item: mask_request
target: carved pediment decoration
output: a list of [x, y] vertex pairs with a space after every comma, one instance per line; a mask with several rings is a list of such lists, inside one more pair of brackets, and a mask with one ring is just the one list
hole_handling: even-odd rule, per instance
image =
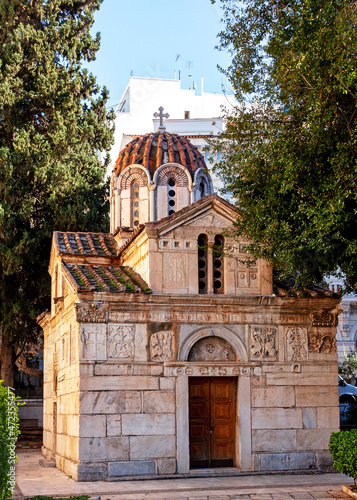
[[191, 349], [188, 356], [188, 361], [236, 361], [237, 357], [235, 352], [233, 348], [226, 340], [219, 337], [214, 336], [210, 336], [202, 339], [196, 342]]
[[195, 220], [187, 225], [190, 225], [188, 226], [207, 227], [221, 227], [228, 228], [232, 226], [232, 223], [218, 216], [213, 214], [210, 214]]

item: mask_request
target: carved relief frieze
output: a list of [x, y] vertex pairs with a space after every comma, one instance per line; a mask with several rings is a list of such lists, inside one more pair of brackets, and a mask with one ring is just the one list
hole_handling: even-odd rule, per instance
[[163, 253], [163, 283], [164, 287], [169, 288], [183, 288], [188, 286], [187, 254], [178, 253]]
[[336, 339], [333, 335], [321, 333], [322, 332], [310, 332], [309, 337], [309, 351], [313, 351], [320, 353], [333, 353], [337, 351]]
[[134, 355], [134, 329], [133, 325], [121, 324], [110, 324], [108, 327], [108, 342], [107, 349], [108, 358], [132, 358]]
[[197, 341], [191, 349], [188, 356], [188, 361], [236, 361], [236, 355], [233, 348], [226, 340], [216, 336], [209, 336]]
[[277, 354], [276, 343], [276, 339], [277, 329], [274, 327], [264, 326], [260, 326], [256, 327], [252, 326], [251, 328], [250, 337], [251, 342], [250, 345], [250, 355], [251, 359], [275, 359]]
[[307, 329], [293, 326], [286, 329], [286, 361], [306, 361], [308, 358], [307, 333]]
[[82, 360], [106, 360], [106, 325], [100, 324], [86, 324], [80, 327], [80, 337], [81, 345], [80, 352]]
[[323, 311], [313, 312], [312, 315], [312, 326], [327, 327], [335, 326], [337, 323], [337, 316], [331, 312], [330, 312], [326, 310], [321, 310]]
[[106, 323], [108, 320], [108, 308], [102, 308], [95, 304], [92, 304], [88, 306], [81, 306], [77, 304], [76, 307], [77, 321], [80, 323]]
[[261, 366], [240, 366], [236, 364], [232, 365], [226, 365], [222, 364], [218, 365], [208, 365], [203, 366], [199, 364], [181, 364], [178, 366], [165, 366], [165, 370], [164, 372], [165, 376], [238, 376], [243, 377], [258, 376], [258, 377], [262, 375], [262, 370]]
[[160, 331], [152, 334], [150, 338], [150, 359], [153, 361], [161, 361], [172, 360], [174, 356], [174, 332], [170, 331]]

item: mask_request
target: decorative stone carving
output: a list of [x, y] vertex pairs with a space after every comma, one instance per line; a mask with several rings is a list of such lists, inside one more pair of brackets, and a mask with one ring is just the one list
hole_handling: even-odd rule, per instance
[[108, 326], [108, 358], [132, 358], [134, 355], [134, 330], [133, 325], [121, 324], [112, 324]]
[[276, 335], [277, 329], [274, 327], [251, 327], [251, 342], [250, 349], [251, 359], [261, 359], [268, 358], [275, 359], [277, 351], [276, 348]]
[[106, 325], [100, 324], [86, 324], [81, 327], [80, 332], [81, 350], [80, 348], [81, 360], [106, 360]]
[[322, 310], [324, 311], [314, 312], [312, 314], [312, 326], [328, 327], [337, 325], [336, 324], [336, 317], [333, 313], [326, 311], [328, 310]]
[[187, 255], [179, 253], [164, 253], [163, 256], [163, 281], [164, 287], [171, 288], [182, 288], [187, 287], [188, 283], [187, 274]]
[[174, 353], [174, 335], [172, 331], [158, 331], [160, 332], [153, 333], [150, 338], [150, 357], [152, 361], [164, 361], [173, 359]]
[[309, 338], [309, 351], [313, 351], [321, 353], [333, 353], [337, 351], [336, 340], [333, 335], [325, 334], [318, 332], [310, 333]]
[[232, 223], [222, 218], [212, 214], [213, 215], [207, 215], [199, 219], [192, 222], [192, 223], [188, 224], [189, 226], [198, 227], [221, 227], [228, 228], [232, 227]]
[[76, 306], [77, 320], [80, 323], [106, 323], [108, 320], [108, 308], [100, 308], [97, 304], [92, 304], [86, 307]]
[[289, 327], [286, 331], [286, 357], [287, 361], [306, 361], [308, 356], [307, 355], [307, 334], [306, 329], [299, 327]]
[[188, 363], [186, 364], [180, 364], [180, 366], [166, 366], [164, 370], [165, 376], [215, 376], [241, 376], [239, 377], [261, 376], [262, 372], [261, 366], [240, 366], [236, 364], [219, 365], [203, 366], [196, 365]]
[[188, 356], [188, 361], [236, 361], [236, 355], [232, 347], [226, 340], [219, 337], [214, 336], [210, 336], [202, 339], [196, 342], [191, 349]]

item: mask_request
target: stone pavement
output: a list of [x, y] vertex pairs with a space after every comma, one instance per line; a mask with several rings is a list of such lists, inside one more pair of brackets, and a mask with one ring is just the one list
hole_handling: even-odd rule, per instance
[[38, 461], [41, 455], [39, 450], [18, 450], [19, 459], [16, 468], [16, 478], [18, 485], [13, 498], [19, 499], [39, 495], [67, 497], [77, 495], [101, 496], [103, 500], [234, 500], [348, 500], [352, 498], [341, 491], [342, 484], [348, 485], [352, 480], [341, 474], [298, 474], [244, 475], [225, 477], [205, 477], [169, 479], [143, 480], [112, 482], [76, 482], [58, 469], [41, 467]]

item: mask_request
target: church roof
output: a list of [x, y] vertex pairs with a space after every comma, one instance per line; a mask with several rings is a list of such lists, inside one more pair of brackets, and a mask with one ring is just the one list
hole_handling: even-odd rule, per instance
[[61, 254], [82, 255], [113, 257], [117, 256], [117, 244], [112, 234], [106, 233], [78, 232], [60, 232], [56, 231], [54, 236], [58, 249]]
[[152, 293], [147, 284], [135, 271], [129, 267], [116, 265], [102, 264], [91, 265], [82, 263], [70, 263], [62, 262], [62, 265], [67, 275], [70, 279], [72, 283], [78, 291], [107, 292], [137, 292]]
[[140, 164], [150, 171], [152, 177], [157, 168], [166, 163], [177, 163], [187, 168], [191, 174], [200, 168], [207, 168], [203, 156], [195, 146], [185, 137], [165, 132], [157, 132], [138, 136], [126, 145], [117, 158], [113, 171], [119, 176], [122, 171], [128, 166], [134, 164]]

